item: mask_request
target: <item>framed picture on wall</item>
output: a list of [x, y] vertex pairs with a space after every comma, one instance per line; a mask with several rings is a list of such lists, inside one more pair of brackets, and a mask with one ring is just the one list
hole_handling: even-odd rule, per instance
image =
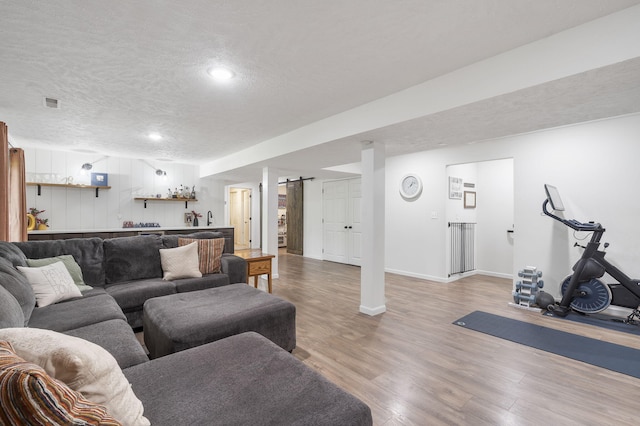
[[461, 178], [453, 177], [449, 177], [449, 198], [452, 199], [462, 199], [463, 194], [462, 191], [462, 180]]
[[474, 191], [464, 191], [464, 208], [476, 208], [476, 192]]

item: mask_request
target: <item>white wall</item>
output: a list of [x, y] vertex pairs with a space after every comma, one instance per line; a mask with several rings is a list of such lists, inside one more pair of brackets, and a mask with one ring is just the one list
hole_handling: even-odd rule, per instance
[[323, 213], [322, 198], [322, 186], [323, 180], [316, 179], [304, 181], [303, 214], [303, 226], [304, 230], [303, 243], [303, 256], [316, 259], [323, 259], [323, 240], [322, 217]]
[[[560, 281], [569, 273], [572, 265], [581, 254], [573, 245], [573, 231], [541, 214], [541, 205], [545, 198], [543, 183], [552, 183], [560, 189], [567, 209], [564, 216], [584, 221], [595, 220], [604, 224], [607, 229], [604, 240], [612, 243], [607, 256], [632, 276], [640, 276], [640, 227], [635, 226], [640, 200], [635, 194], [640, 172], [637, 162], [640, 155], [640, 115], [632, 115], [510, 137], [502, 139], [387, 158], [386, 163], [386, 270], [410, 276], [447, 281], [447, 257], [446, 252], [447, 224], [446, 212], [448, 183], [446, 169], [447, 165], [513, 158], [513, 190], [505, 184], [504, 194], [513, 193], [515, 235], [513, 240], [514, 260], [509, 270], [514, 275], [525, 266], [536, 266], [544, 273], [545, 289], [555, 295]], [[404, 202], [398, 191], [399, 180], [408, 172], [417, 173], [423, 180], [423, 194], [413, 202]], [[321, 252], [321, 218], [311, 222], [308, 216], [305, 220], [305, 252]], [[304, 204], [320, 205], [321, 192], [307, 191]], [[478, 206], [492, 199], [478, 187]], [[507, 221], [497, 232], [506, 234]], [[479, 185], [486, 174], [481, 173], [478, 178]], [[305, 216], [312, 209], [305, 208]]]
[[[50, 230], [84, 230], [121, 228], [123, 221], [144, 222], [157, 222], [164, 227], [184, 227], [184, 213], [194, 210], [202, 215], [200, 226], [206, 224], [207, 211], [211, 210], [215, 218], [214, 225], [224, 226], [223, 184], [212, 178], [199, 178], [198, 166], [182, 164], [164, 163], [154, 165], [167, 171], [167, 180], [157, 176], [152, 167], [140, 160], [114, 157], [104, 158], [99, 155], [25, 148], [25, 167], [28, 181], [38, 179], [51, 182], [72, 176], [73, 183], [90, 184], [90, 172], [108, 173], [108, 184], [112, 188], [99, 190], [99, 197], [95, 198], [95, 190], [59, 187], [42, 187], [41, 195], [37, 197], [37, 187], [27, 186], [27, 208], [32, 207], [47, 211], [41, 216], [49, 219]], [[185, 210], [184, 202], [149, 201], [145, 210], [143, 201], [135, 201], [134, 198], [159, 194], [166, 198], [169, 189], [182, 185], [192, 187], [195, 183], [198, 202], [190, 202]], [[81, 165], [86, 162], [95, 162], [92, 169], [87, 175], [81, 175]]]

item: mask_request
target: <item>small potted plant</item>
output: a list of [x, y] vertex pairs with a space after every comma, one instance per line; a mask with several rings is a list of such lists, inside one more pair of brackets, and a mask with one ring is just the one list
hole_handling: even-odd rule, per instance
[[44, 230], [48, 229], [48, 218], [41, 218], [38, 216], [46, 211], [44, 210], [39, 210], [36, 208], [30, 208], [27, 215], [28, 221], [28, 230], [33, 230], [35, 229], [40, 230]]
[[192, 211], [193, 219], [192, 225], [195, 227], [196, 227], [199, 225], [198, 218], [203, 216], [202, 215], [202, 214], [197, 213], [196, 211]]

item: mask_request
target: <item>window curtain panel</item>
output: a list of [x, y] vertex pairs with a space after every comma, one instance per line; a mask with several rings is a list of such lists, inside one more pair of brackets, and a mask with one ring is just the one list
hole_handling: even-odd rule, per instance
[[4, 122], [0, 122], [0, 241], [8, 241], [9, 237], [9, 158], [8, 135], [7, 125]]
[[16, 148], [11, 148], [9, 152], [9, 237], [8, 241], [27, 241], [27, 235], [26, 212], [27, 214], [26, 199], [25, 164], [24, 149]]

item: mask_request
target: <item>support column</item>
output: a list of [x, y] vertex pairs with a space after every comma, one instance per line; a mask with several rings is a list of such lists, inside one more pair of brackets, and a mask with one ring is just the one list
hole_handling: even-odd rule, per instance
[[262, 221], [261, 225], [262, 239], [262, 252], [275, 255], [276, 257], [272, 259], [272, 278], [278, 278], [278, 213], [277, 209], [278, 201], [278, 176], [276, 171], [267, 167], [263, 167], [262, 192]]
[[385, 275], [384, 270], [385, 260], [384, 253], [385, 231], [385, 156], [383, 144], [370, 141], [364, 141], [362, 147], [361, 159], [362, 171], [362, 250], [361, 273], [361, 299], [360, 312], [373, 316], [386, 312], [385, 299]]

